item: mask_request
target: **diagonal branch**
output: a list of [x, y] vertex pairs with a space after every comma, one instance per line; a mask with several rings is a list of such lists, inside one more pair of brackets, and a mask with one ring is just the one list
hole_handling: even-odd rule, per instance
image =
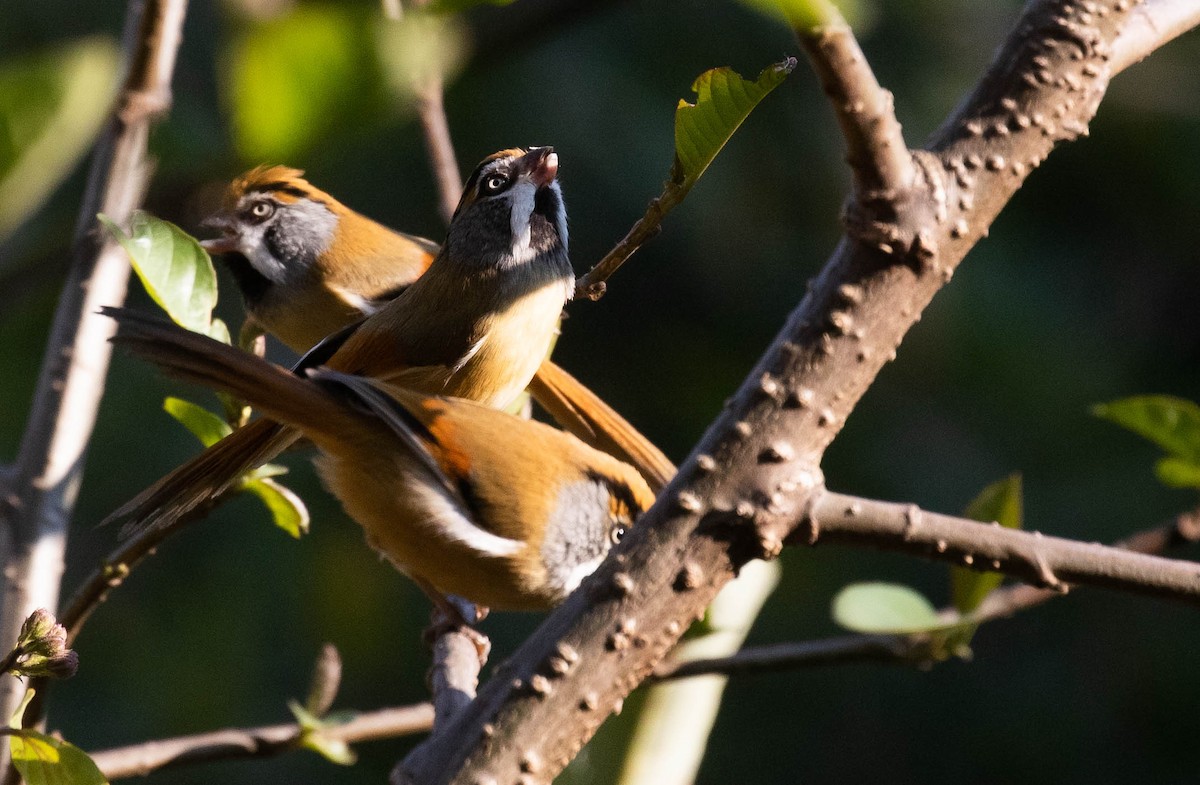
[[[882, 213], [852, 202], [847, 214], [848, 233], [770, 348], [654, 506], [595, 574], [547, 619], [446, 729], [417, 748], [393, 771], [392, 782], [431, 785], [488, 781], [550, 782], [627, 693], [640, 683], [740, 564], [754, 557], [775, 555], [822, 480], [817, 467], [826, 448], [914, 322], [1024, 180], [1057, 143], [1084, 133], [1108, 84], [1112, 43], [1129, 13], [1127, 0], [1079, 3], [1068, 0], [1034, 0], [1027, 8], [975, 91], [936, 134], [928, 150], [914, 154], [916, 177], [891, 205], [896, 219], [870, 230], [892, 242], [869, 243], [853, 227], [857, 210], [876, 222]], [[588, 667], [561, 667], [563, 650], [578, 656]], [[548, 678], [548, 690], [529, 690], [534, 676]]]
[[[170, 84], [186, 6], [185, 0], [149, 0], [129, 3], [124, 41], [129, 70], [114, 113], [96, 146], [76, 229], [70, 272], [59, 301], [9, 495], [0, 504], [0, 555], [4, 563], [6, 588], [0, 622], [0, 640], [15, 640], [21, 621], [36, 607], [57, 607], [67, 528], [80, 485], [86, 446], [91, 435], [111, 352], [108, 340], [114, 325], [96, 313], [100, 305], [119, 305], [124, 299], [129, 273], [127, 256], [97, 228], [95, 214], [102, 211], [122, 223], [140, 202], [148, 180], [147, 142], [150, 126], [170, 105]], [[24, 686], [7, 679], [0, 694], [0, 713], [9, 717], [24, 691]]]

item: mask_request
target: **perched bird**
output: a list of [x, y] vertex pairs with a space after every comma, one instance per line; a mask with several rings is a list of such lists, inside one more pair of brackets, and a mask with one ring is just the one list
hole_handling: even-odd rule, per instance
[[[259, 166], [238, 177], [229, 185], [221, 208], [202, 224], [221, 233], [217, 238], [201, 241], [204, 248], [219, 256], [230, 269], [243, 296], [249, 322], [271, 334], [301, 355], [325, 337], [375, 312], [416, 280], [427, 268], [439, 248], [432, 241], [394, 231], [350, 209], [303, 178], [303, 172], [282, 166]], [[560, 367], [546, 359], [528, 388], [535, 399], [558, 423], [585, 442], [636, 466], [654, 488], [660, 488], [674, 476], [675, 467], [654, 445], [595, 394]]]
[[254, 355], [181, 328], [165, 320], [124, 309], [104, 309], [120, 325], [113, 340], [182, 379], [234, 393], [273, 419], [308, 437], [320, 451], [315, 463], [326, 485], [365, 531], [367, 541], [422, 587], [449, 619], [463, 621], [445, 595], [453, 594], [493, 609], [542, 610], [561, 602], [599, 563], [655, 496], [635, 469], [559, 430], [461, 399], [425, 396], [381, 381], [318, 367], [302, 378]]
[[236, 178], [228, 187], [221, 208], [202, 223], [204, 227], [221, 232], [218, 238], [201, 241], [207, 251], [221, 256], [242, 294], [249, 322], [272, 334], [300, 355], [329, 335], [378, 310], [426, 271], [440, 248], [431, 240], [395, 232], [349, 208], [304, 180], [301, 171], [281, 166], [260, 166]]
[[[523, 390], [549, 350], [562, 308], [573, 292], [573, 276], [567, 254], [566, 212], [557, 181], [558, 157], [550, 147], [502, 150], [483, 160], [469, 178], [442, 247], [424, 275], [360, 323], [322, 341], [297, 366], [298, 372], [318, 364], [346, 373], [371, 377], [420, 392], [466, 398], [494, 408], [504, 408]], [[124, 532], [169, 523], [214, 496], [249, 470], [273, 457], [299, 438], [296, 430], [262, 417], [230, 435], [163, 478], [108, 517], [128, 519]]]

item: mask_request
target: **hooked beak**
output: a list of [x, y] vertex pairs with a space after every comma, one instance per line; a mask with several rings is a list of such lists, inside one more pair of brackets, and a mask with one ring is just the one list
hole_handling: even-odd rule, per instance
[[200, 223], [201, 228], [209, 230], [223, 232], [223, 237], [201, 240], [200, 245], [210, 254], [232, 253], [238, 250], [238, 241], [234, 231], [234, 224], [225, 213], [217, 212]]
[[557, 175], [559, 161], [553, 147], [547, 146], [533, 148], [516, 162], [515, 166], [519, 173], [528, 175], [537, 188], [541, 188], [547, 186], [554, 181]]

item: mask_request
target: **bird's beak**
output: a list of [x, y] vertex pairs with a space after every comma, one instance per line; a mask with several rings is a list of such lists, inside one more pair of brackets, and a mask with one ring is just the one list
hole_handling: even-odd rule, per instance
[[225, 213], [218, 212], [204, 220], [200, 225], [203, 229], [222, 232], [222, 237], [200, 241], [200, 245], [210, 254], [230, 253], [238, 250], [238, 245], [233, 223]]
[[538, 188], [545, 187], [556, 179], [558, 168], [558, 157], [553, 147], [546, 146], [533, 148], [516, 162], [517, 171], [528, 176]]

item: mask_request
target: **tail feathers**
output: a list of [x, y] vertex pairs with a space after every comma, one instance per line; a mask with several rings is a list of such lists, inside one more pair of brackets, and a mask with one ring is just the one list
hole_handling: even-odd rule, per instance
[[316, 423], [321, 429], [338, 427], [336, 399], [321, 388], [257, 357], [152, 316], [126, 309], [104, 308], [103, 312], [118, 321], [118, 332], [112, 340], [179, 379], [235, 393], [273, 419], [260, 419], [237, 431], [171, 472], [104, 520], [128, 519], [121, 535], [169, 525], [235, 484], [244, 474], [271, 459], [300, 437], [296, 431], [272, 420], [289, 424]]
[[560, 426], [591, 446], [634, 466], [657, 494], [675, 475], [676, 467], [658, 448], [594, 393], [560, 367], [547, 360], [540, 367], [528, 387], [534, 398]]

